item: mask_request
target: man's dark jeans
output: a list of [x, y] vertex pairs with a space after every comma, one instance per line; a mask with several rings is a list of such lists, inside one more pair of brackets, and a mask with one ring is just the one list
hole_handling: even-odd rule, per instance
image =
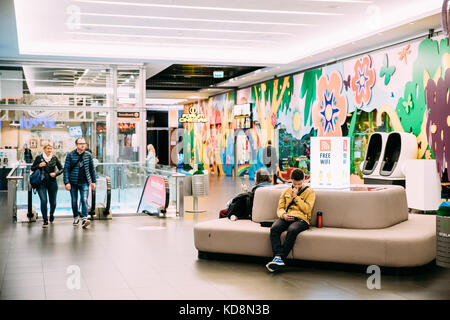
[[[283, 219], [279, 219], [274, 222], [270, 230], [270, 238], [274, 257], [275, 256], [280, 256], [284, 260], [292, 249], [296, 240], [297, 235], [301, 232], [308, 229], [309, 227], [308, 223], [301, 219], [296, 218], [296, 220], [291, 222], [287, 221]], [[281, 234], [287, 230], [286, 238], [284, 244], [281, 244]]]
[[73, 217], [76, 218], [78, 217], [78, 194], [80, 194], [81, 202], [81, 218], [87, 218], [88, 212], [88, 203], [89, 189], [89, 185], [85, 183], [86, 184], [71, 184], [71, 189], [70, 191], [72, 203], [72, 207]]

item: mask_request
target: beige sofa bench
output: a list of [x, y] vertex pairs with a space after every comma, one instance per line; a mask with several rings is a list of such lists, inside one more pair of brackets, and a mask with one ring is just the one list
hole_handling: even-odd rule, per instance
[[[312, 213], [311, 228], [298, 236], [293, 249], [288, 258], [302, 260], [373, 265], [392, 267], [412, 267], [425, 265], [436, 258], [436, 216], [429, 215], [408, 214], [405, 189], [400, 186], [386, 186], [352, 185], [352, 187], [344, 190], [316, 189], [316, 201]], [[219, 253], [266, 257], [271, 258], [270, 228], [260, 226], [261, 221], [276, 220], [276, 209], [281, 194], [288, 185], [258, 188], [255, 194], [252, 215], [252, 220], [244, 220], [232, 221], [225, 218], [199, 222], [194, 226], [194, 240], [196, 249], [201, 253]], [[323, 211], [323, 228], [316, 228], [317, 211]], [[286, 234], [282, 233], [282, 242]]]

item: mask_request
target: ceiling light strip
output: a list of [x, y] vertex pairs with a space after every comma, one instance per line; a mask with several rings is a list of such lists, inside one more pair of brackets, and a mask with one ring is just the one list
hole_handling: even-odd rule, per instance
[[166, 30], [182, 30], [191, 31], [214, 32], [239, 33], [258, 34], [262, 34], [283, 35], [292, 35], [292, 33], [280, 32], [253, 31], [234, 30], [216, 29], [212, 29], [190, 28], [183, 28], [161, 27], [148, 26], [126, 25], [99, 24], [81, 23], [80, 26], [104, 27], [111, 28], [120, 28], [139, 29], [143, 29]]
[[242, 39], [219, 38], [213, 38], [191, 37], [186, 37], [164, 36], [142, 35], [127, 34], [105, 33], [101, 33], [79, 32], [72, 32], [66, 32], [66, 33], [78, 35], [102, 36], [125, 37], [146, 38], [169, 39], [197, 40], [220, 41], [243, 42], [252, 42], [273, 43], [277, 43], [276, 41], [264, 40]]
[[314, 24], [299, 23], [279, 22], [255, 21], [242, 21], [232, 20], [212, 19], [190, 18], [165, 17], [157, 16], [144, 16], [134, 15], [116, 14], [94, 13], [84, 12], [80, 12], [80, 15], [88, 16], [105, 17], [127, 18], [140, 19], [168, 20], [183, 21], [191, 21], [206, 22], [223, 23], [246, 24], [269, 25], [290, 26], [313, 27], [317, 27], [320, 25]]
[[165, 4], [157, 4], [141, 3], [118, 1], [110, 1], [88, 0], [72, 0], [75, 2], [87, 3], [102, 4], [112, 5], [133, 6], [154, 7], [179, 9], [198, 10], [221, 11], [241, 12], [256, 13], [280, 14], [309, 15], [339, 16], [344, 15], [341, 13], [319, 12], [302, 11], [286, 10], [277, 10], [255, 9], [236, 8], [216, 7], [194, 6], [177, 5]]
[[[80, 42], [104, 43], [111, 44], [121, 44], [136, 45], [143, 46], [147, 45], [158, 46], [173, 46], [177, 47], [180, 46], [184, 47], [188, 46], [191, 47], [214, 48], [219, 48], [223, 49], [223, 47], [222, 46], [214, 45], [203, 45], [191, 44], [185, 45], [187, 44], [173, 43], [159, 43], [137, 42], [118, 41], [98, 40], [91, 40], [87, 39], [85, 40], [75, 39], [71, 41]], [[239, 49], [243, 49], [254, 48], [254, 46], [233, 46], [227, 45], [226, 48]]]
[[301, 1], [304, 2], [321, 2], [338, 3], [342, 3], [359, 4], [370, 4], [374, 3], [374, 1], [362, 0], [308, 0], [306, 1]]

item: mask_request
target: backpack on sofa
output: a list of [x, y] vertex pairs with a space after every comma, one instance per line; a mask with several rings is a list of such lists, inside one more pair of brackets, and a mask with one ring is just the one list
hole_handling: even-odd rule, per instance
[[233, 215], [234, 215], [239, 219], [251, 219], [252, 210], [254, 194], [253, 192], [246, 192], [238, 195], [233, 199], [229, 207], [228, 212], [228, 218], [229, 218]]

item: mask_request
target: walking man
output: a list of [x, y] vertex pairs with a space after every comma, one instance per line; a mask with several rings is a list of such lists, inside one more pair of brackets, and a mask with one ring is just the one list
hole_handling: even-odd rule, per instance
[[81, 203], [81, 209], [82, 227], [85, 228], [91, 223], [87, 218], [88, 212], [88, 200], [89, 186], [93, 190], [95, 190], [96, 177], [92, 155], [86, 150], [86, 142], [84, 138], [76, 138], [75, 143], [77, 148], [68, 154], [65, 161], [63, 178], [66, 190], [70, 191], [72, 204], [72, 209], [74, 220], [73, 225], [77, 227], [80, 221], [78, 207], [78, 195], [80, 195]]

